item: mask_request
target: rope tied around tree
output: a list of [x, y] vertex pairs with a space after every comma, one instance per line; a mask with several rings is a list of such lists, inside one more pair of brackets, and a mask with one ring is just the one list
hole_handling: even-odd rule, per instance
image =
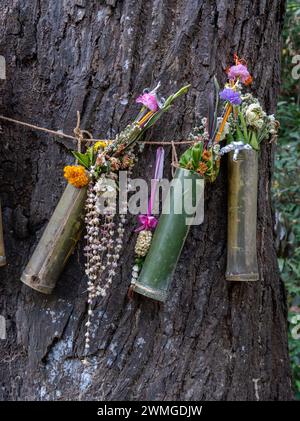
[[[0, 115], [0, 120], [6, 121], [14, 124], [24, 126], [37, 131], [41, 131], [61, 138], [66, 138], [77, 142], [77, 147], [79, 140], [81, 144], [84, 142], [92, 143], [100, 141], [98, 137], [98, 139], [93, 138], [92, 134], [88, 131], [80, 128], [80, 114], [77, 110], [77, 123], [73, 131], [74, 132], [74, 136], [65, 133], [59, 130], [48, 129], [44, 127], [39, 126], [19, 120], [11, 118], [6, 116]], [[194, 141], [190, 141], [184, 140], [176, 141], [170, 140], [172, 141], [139, 141], [139, 143], [150, 145], [162, 145], [160, 146], [171, 145], [173, 144], [178, 146], [183, 145], [194, 144]], [[83, 136], [87, 134], [87, 137]], [[105, 141], [108, 139], [104, 139]]]
[[[81, 153], [82, 151], [82, 143], [84, 142], [88, 145], [92, 139], [93, 137], [90, 132], [86, 130], [82, 130], [80, 127], [81, 119], [80, 113], [81, 112], [77, 111], [77, 122], [76, 126], [73, 131], [75, 135], [75, 138], [77, 142], [77, 152]], [[88, 137], [89, 138], [85, 138], [84, 135], [87, 135]], [[76, 160], [77, 162], [79, 161], [77, 160]]]
[[[14, 124], [23, 126], [38, 131], [44, 132], [48, 134], [53, 135], [57, 137], [64, 138], [75, 141], [77, 144], [77, 150], [80, 154], [82, 151], [82, 146], [84, 143], [87, 147], [92, 143], [100, 141], [99, 139], [95, 139], [91, 133], [85, 129], [81, 129], [81, 116], [79, 111], [77, 111], [77, 120], [75, 128], [73, 130], [74, 136], [66, 134], [64, 132], [46, 128], [29, 123], [23, 121], [0, 115], [0, 120], [6, 121]], [[172, 170], [172, 176], [174, 176], [175, 170], [178, 166], [178, 158], [176, 150], [176, 146], [187, 145], [192, 145], [196, 143], [193, 141], [189, 141], [185, 140], [177, 141], [172, 140], [170, 141], [140, 141], [140, 143], [147, 145], [167, 146], [171, 146], [172, 150], [172, 164], [171, 162]], [[78, 160], [75, 161], [78, 163]]]

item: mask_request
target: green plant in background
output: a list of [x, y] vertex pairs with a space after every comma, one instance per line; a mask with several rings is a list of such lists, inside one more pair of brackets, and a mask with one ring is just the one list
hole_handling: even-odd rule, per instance
[[286, 20], [283, 34], [284, 40], [282, 55], [282, 87], [277, 116], [281, 124], [275, 164], [275, 173], [273, 185], [273, 194], [276, 216], [277, 252], [280, 272], [288, 293], [289, 321], [289, 350], [296, 394], [296, 398], [300, 400], [300, 341], [295, 334], [300, 322], [300, 192], [299, 182], [300, 178], [300, 79], [296, 80], [292, 76], [292, 72], [295, 65], [292, 60], [296, 55], [300, 55], [300, 1], [288, 1]]

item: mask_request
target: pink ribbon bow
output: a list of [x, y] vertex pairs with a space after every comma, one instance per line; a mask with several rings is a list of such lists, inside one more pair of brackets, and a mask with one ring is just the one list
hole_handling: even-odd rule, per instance
[[140, 224], [142, 224], [134, 231], [138, 232], [144, 230], [151, 230], [155, 228], [158, 222], [157, 218], [151, 215], [138, 215], [138, 219]]

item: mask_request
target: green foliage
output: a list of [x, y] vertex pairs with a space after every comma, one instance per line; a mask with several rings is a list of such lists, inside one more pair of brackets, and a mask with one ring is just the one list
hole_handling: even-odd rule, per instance
[[260, 143], [270, 138], [270, 134], [276, 136], [278, 128], [274, 115], [267, 115], [258, 100], [253, 95], [248, 93], [249, 94], [242, 95], [242, 102], [240, 106], [235, 108], [235, 112], [230, 116], [228, 122], [230, 127], [229, 132], [227, 135], [227, 145], [231, 139], [238, 140], [250, 145], [253, 149], [258, 151], [260, 148]]
[[296, 398], [300, 400], [300, 340], [295, 337], [295, 329], [300, 323], [300, 190], [300, 106], [300, 80], [292, 79], [292, 70], [294, 66], [291, 59], [296, 55], [300, 55], [300, 1], [288, 1], [286, 22], [284, 30], [284, 42], [282, 54], [282, 90], [278, 108], [277, 117], [281, 125], [275, 164], [275, 173], [273, 185], [273, 195], [276, 212], [277, 252], [280, 272], [288, 293], [289, 323], [289, 344], [290, 356], [296, 394]]
[[78, 161], [79, 164], [83, 165], [86, 169], [90, 169], [90, 166], [94, 164], [95, 160], [95, 154], [93, 153], [93, 149], [92, 147], [87, 149], [86, 153], [82, 153], [74, 151], [72, 151], [72, 153]]
[[186, 150], [181, 157], [179, 161], [179, 165], [184, 168], [186, 168], [193, 171], [197, 171], [197, 170], [202, 159], [203, 147], [203, 142], [199, 142], [192, 147]]
[[[280, 272], [288, 293], [289, 321], [289, 345], [291, 362], [297, 396], [300, 400], [300, 340], [292, 337], [291, 331], [294, 326], [291, 322], [292, 318], [300, 311], [300, 206], [300, 188], [299, 184], [300, 174], [300, 139], [294, 139], [289, 136], [287, 131], [287, 137], [280, 135], [275, 165], [276, 169], [273, 186], [273, 194], [276, 210], [277, 253]], [[289, 112], [289, 107], [285, 105], [285, 112]]]
[[[287, 100], [283, 100], [278, 103], [278, 107], [277, 116], [281, 124], [280, 135], [280, 144], [287, 143], [300, 142], [300, 109], [299, 104], [297, 104], [293, 99], [289, 101]], [[299, 83], [300, 86], [300, 80]]]
[[215, 152], [214, 147], [210, 147], [206, 148], [202, 141], [198, 141], [198, 142], [184, 152], [180, 158], [179, 162], [179, 166], [193, 172], [197, 172], [200, 176], [204, 177], [207, 181], [214, 182], [219, 172], [219, 167], [220, 159]]
[[295, 66], [292, 61], [293, 57], [300, 54], [300, 0], [288, 0], [287, 5], [287, 9], [284, 29], [283, 34], [284, 41], [282, 55], [282, 96], [287, 99], [292, 98], [299, 106], [300, 92], [300, 87], [299, 80], [296, 80], [291, 77], [293, 67]]

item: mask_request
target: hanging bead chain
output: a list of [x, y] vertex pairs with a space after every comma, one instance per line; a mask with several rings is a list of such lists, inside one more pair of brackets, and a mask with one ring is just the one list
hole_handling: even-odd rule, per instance
[[[114, 276], [115, 276], [122, 247], [124, 232], [124, 225], [126, 221], [125, 215], [121, 215], [116, 231], [115, 229], [116, 223], [113, 221], [116, 214], [115, 204], [110, 204], [105, 210], [105, 215], [102, 215], [96, 201], [101, 194], [96, 184], [92, 180], [88, 187], [86, 206], [86, 218], [85, 218], [87, 233], [85, 237], [87, 241], [87, 245], [85, 248], [85, 255], [87, 259], [86, 268], [86, 274], [88, 277], [88, 319], [86, 323], [85, 344], [85, 355], [87, 355], [90, 347], [91, 327], [94, 307], [96, 298], [100, 296], [105, 297], [109, 288], [111, 287]], [[104, 220], [100, 230], [100, 222], [101, 215]], [[108, 274], [103, 277], [105, 270]], [[87, 363], [86, 358], [83, 362]]]

